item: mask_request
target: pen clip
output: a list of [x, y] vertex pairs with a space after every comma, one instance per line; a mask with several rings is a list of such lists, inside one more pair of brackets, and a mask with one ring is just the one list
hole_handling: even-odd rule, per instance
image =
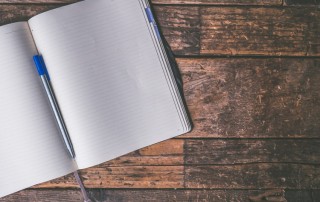
[[149, 23], [151, 23], [153, 26], [155, 30], [157, 36], [160, 41], [161, 39], [160, 32], [155, 20], [155, 19], [152, 12], [151, 8], [148, 6], [149, 7], [145, 8], [146, 13]]
[[148, 19], [150, 23], [154, 23], [155, 21], [150, 7], [146, 7], [148, 8], [145, 8]]

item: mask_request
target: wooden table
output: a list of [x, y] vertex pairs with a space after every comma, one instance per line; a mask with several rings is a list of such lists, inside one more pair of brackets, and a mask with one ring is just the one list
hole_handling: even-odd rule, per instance
[[[279, 201], [320, 202], [320, 17], [319, 0], [152, 0], [162, 30], [174, 52], [183, 75], [185, 95], [195, 127], [191, 133], [148, 147], [95, 167], [81, 171], [81, 175], [92, 199], [99, 201]], [[70, 175], [14, 194], [0, 200], [0, 201], [81, 201], [81, 195], [74, 178]], [[0, 0], [0, 25], [27, 19], [41, 12], [73, 2], [75, 0]]]

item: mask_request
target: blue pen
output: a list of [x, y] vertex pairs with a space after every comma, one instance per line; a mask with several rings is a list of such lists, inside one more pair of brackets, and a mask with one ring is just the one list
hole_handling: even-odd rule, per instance
[[149, 23], [151, 23], [154, 28], [154, 29], [159, 40], [161, 40], [160, 32], [155, 20], [151, 9], [149, 6], [146, 8], [145, 9]]
[[54, 114], [62, 136], [65, 144], [72, 158], [75, 158], [75, 154], [71, 140], [68, 132], [66, 127], [59, 107], [52, 88], [51, 86], [49, 74], [48, 73], [42, 56], [36, 54], [33, 58], [35, 64], [39, 75], [44, 86], [46, 92], [49, 99], [50, 104]]

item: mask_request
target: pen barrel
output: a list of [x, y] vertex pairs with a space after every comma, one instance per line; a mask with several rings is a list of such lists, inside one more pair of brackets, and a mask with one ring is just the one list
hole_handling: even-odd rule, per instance
[[71, 140], [67, 129], [61, 112], [57, 101], [53, 90], [49, 81], [45, 74], [40, 76], [42, 77], [40, 77], [43, 84], [53, 112], [57, 123], [58, 125], [65, 144], [72, 158], [75, 158], [75, 154]]

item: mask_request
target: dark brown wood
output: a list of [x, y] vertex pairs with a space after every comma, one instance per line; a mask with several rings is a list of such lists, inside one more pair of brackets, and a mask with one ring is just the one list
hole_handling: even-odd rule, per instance
[[282, 0], [152, 0], [152, 3], [159, 4], [178, 4], [205, 5], [262, 5], [267, 6], [274, 5], [272, 6], [278, 5], [282, 5]]
[[285, 193], [285, 197], [288, 202], [318, 202], [320, 199], [320, 192], [319, 190], [309, 191], [296, 190], [292, 191], [286, 191]]
[[112, 167], [119, 166], [155, 166], [182, 165], [184, 161], [184, 140], [176, 139], [171, 139], [142, 149], [131, 153], [127, 155], [117, 158], [111, 161], [106, 162], [101, 166], [108, 166]]
[[[183, 7], [183, 12], [176, 6], [161, 6], [156, 7], [156, 14], [158, 18], [164, 34], [172, 47], [175, 53], [179, 55], [197, 55], [200, 47], [199, 55], [274, 55], [281, 56], [285, 55], [290, 56], [320, 56], [320, 46], [319, 42], [320, 30], [318, 23], [320, 16], [319, 10], [314, 8], [254, 8], [212, 7]], [[185, 41], [195, 43], [186, 50]], [[197, 34], [199, 29], [201, 34], [199, 39]], [[179, 35], [179, 41], [173, 37]]]
[[[81, 171], [80, 172], [81, 176], [83, 180], [84, 185], [88, 188], [183, 188], [184, 178], [184, 166], [126, 166], [110, 167], [101, 165]], [[68, 175], [68, 176], [35, 186], [34, 188], [77, 188], [78, 186], [74, 179], [73, 175]]]
[[[235, 55], [300, 56], [320, 56], [320, 43], [319, 45], [320, 28], [318, 21], [320, 14], [319, 10], [312, 8], [294, 8], [288, 7], [284, 9], [274, 8], [259, 8], [207, 7], [179, 7], [156, 7], [156, 14], [159, 20], [163, 32], [176, 54], [181, 55], [194, 55], [198, 53], [200, 47], [199, 55]], [[186, 46], [181, 46], [181, 41], [195, 42], [195, 44], [187, 49]], [[199, 39], [197, 34], [199, 29], [201, 34]], [[200, 23], [195, 24], [198, 18]], [[175, 38], [179, 36], [179, 40]]]
[[227, 8], [205, 7], [201, 9], [201, 54], [255, 55], [302, 56], [320, 56], [320, 28], [318, 19], [320, 18], [320, 11], [312, 8], [288, 8], [284, 9], [270, 8]]
[[58, 189], [54, 189], [48, 190], [50, 189], [46, 190], [27, 190], [18, 192], [5, 197], [0, 199], [1, 202], [31, 202], [76, 202], [83, 201], [83, 199], [79, 190], [69, 190], [65, 189], [65, 190]]
[[320, 140], [289, 140], [285, 139], [251, 140], [240, 140], [187, 140], [185, 144], [185, 163], [189, 165], [206, 165], [211, 164], [215, 165], [224, 164], [247, 164], [260, 162], [261, 163], [279, 163], [283, 162], [290, 163], [315, 164], [320, 164]]
[[[248, 201], [255, 202], [282, 202], [286, 201], [291, 202], [318, 202], [316, 196], [320, 196], [320, 190], [285, 190], [281, 189], [275, 190], [117, 190], [95, 189], [90, 189], [88, 192], [91, 199], [95, 202], [138, 202], [161, 201], [176, 202], [195, 201], [234, 202], [244, 202]], [[46, 190], [25, 190], [1, 199], [0, 202], [15, 202], [19, 201], [30, 202], [78, 202], [82, 200], [81, 194], [79, 190], [71, 190], [50, 189]]]
[[[266, 6], [271, 5], [280, 5], [282, 4], [282, 0], [152, 0], [150, 1], [154, 4], [186, 4], [207, 5], [262, 5]], [[16, 3], [31, 4], [63, 4], [72, 3], [80, 1], [81, 0], [0, 0], [0, 4], [12, 4]]]
[[315, 6], [320, 5], [320, 1], [318, 0], [284, 0], [284, 5], [292, 6], [293, 5], [297, 5], [302, 6], [300, 5], [307, 6]]
[[[291, 5], [289, 6], [296, 5], [318, 5], [320, 4], [319, 0], [152, 0], [150, 1], [154, 4], [165, 5], [175, 4], [192, 5], [232, 5], [236, 6], [243, 5], [251, 5], [272, 6], [282, 6], [283, 4], [286, 6]], [[79, 2], [82, 0], [0, 0], [0, 4], [55, 4], [69, 4]]]
[[186, 188], [207, 188], [214, 189], [212, 188], [223, 189], [272, 189], [276, 188], [299, 189], [320, 189], [320, 165], [293, 164], [285, 163], [254, 163], [250, 164], [246, 164], [206, 166], [186, 166], [185, 173], [185, 184]]
[[249, 138], [300, 138], [319, 138], [320, 124], [320, 102], [320, 59], [265, 58], [217, 58], [215, 59], [177, 59], [183, 75], [185, 94], [194, 125], [194, 131], [182, 137], [196, 137]]

